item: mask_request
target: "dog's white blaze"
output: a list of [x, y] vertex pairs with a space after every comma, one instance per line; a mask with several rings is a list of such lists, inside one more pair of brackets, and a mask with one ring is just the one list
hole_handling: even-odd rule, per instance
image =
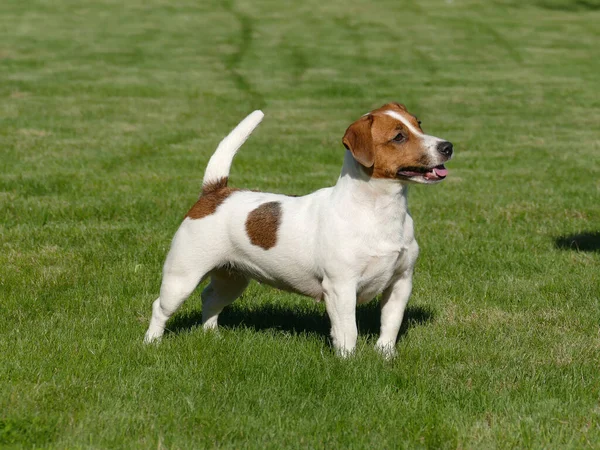
[[425, 135], [412, 126], [408, 120], [398, 113], [394, 111], [390, 111], [388, 110], [383, 113], [402, 122], [412, 133], [418, 136], [423, 136]]

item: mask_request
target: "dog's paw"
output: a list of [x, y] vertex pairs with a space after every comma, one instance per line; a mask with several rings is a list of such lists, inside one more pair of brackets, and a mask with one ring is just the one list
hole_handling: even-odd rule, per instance
[[162, 330], [159, 332], [153, 332], [149, 329], [146, 333], [143, 340], [144, 344], [146, 344], [159, 343], [162, 337]]
[[388, 360], [392, 360], [397, 357], [397, 352], [395, 346], [395, 344], [385, 343], [380, 343], [378, 342], [375, 346], [376, 351], [384, 357], [384, 359]]
[[354, 348], [350, 348], [338, 347], [340, 348], [335, 348], [335, 355], [340, 358], [343, 359], [348, 359], [355, 355], [355, 350]]
[[218, 324], [216, 318], [213, 318], [206, 321], [202, 324], [202, 329], [206, 332], [215, 332], [215, 334], [218, 330]]
[[215, 325], [213, 326], [206, 326], [206, 324], [202, 326], [202, 331], [205, 335], [211, 337], [209, 338], [216, 341], [220, 341], [224, 339], [224, 338], [219, 327]]

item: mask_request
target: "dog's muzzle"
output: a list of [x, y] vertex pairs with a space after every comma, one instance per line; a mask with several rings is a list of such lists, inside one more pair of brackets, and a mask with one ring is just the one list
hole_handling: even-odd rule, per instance
[[447, 141], [443, 141], [439, 143], [438, 142], [436, 149], [437, 151], [445, 157], [449, 159], [452, 156], [453, 152], [453, 145], [451, 142]]

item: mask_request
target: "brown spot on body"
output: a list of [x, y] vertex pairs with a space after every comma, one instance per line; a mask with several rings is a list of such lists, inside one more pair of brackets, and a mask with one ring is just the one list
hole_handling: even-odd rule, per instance
[[203, 191], [201, 196], [188, 212], [185, 216], [191, 219], [200, 219], [214, 213], [217, 209], [230, 195], [239, 190], [237, 189], [227, 187], [228, 179], [226, 176], [214, 182], [203, 185]]
[[245, 225], [247, 234], [252, 244], [267, 250], [275, 246], [277, 242], [277, 233], [281, 220], [282, 211], [280, 202], [275, 201], [262, 204], [249, 213]]

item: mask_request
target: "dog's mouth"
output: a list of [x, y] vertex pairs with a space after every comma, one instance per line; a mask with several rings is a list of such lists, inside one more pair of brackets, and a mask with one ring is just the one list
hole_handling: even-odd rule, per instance
[[397, 176], [402, 178], [429, 183], [441, 181], [446, 178], [448, 171], [443, 164], [431, 168], [421, 167], [411, 167], [398, 169]]

